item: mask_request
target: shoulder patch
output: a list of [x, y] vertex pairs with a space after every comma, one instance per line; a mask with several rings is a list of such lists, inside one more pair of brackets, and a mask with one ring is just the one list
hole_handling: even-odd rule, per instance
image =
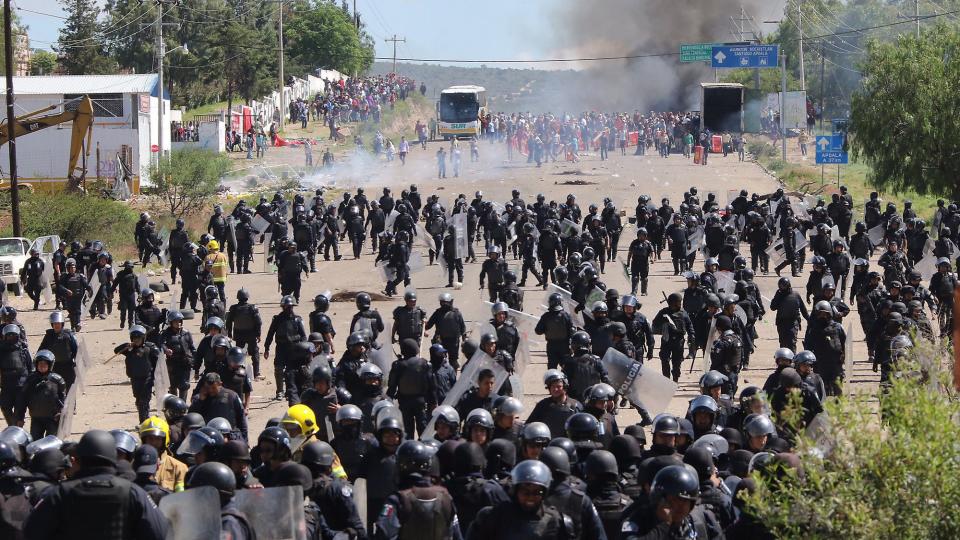
[[352, 498], [353, 494], [353, 489], [350, 485], [345, 485], [341, 487], [340, 491], [341, 495], [347, 498]]
[[395, 511], [392, 504], [385, 504], [382, 509], [380, 513], [380, 518], [388, 518], [393, 515]]

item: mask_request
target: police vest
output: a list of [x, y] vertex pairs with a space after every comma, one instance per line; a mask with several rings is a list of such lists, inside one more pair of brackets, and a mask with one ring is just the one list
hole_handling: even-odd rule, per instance
[[250, 304], [238, 304], [231, 307], [231, 316], [232, 330], [236, 333], [242, 333], [254, 331], [258, 325], [256, 323], [256, 317], [258, 313], [257, 306]]
[[96, 538], [106, 540], [121, 540], [132, 537], [134, 532], [130, 524], [131, 520], [129, 516], [132, 485], [129, 481], [116, 476], [98, 475], [64, 482], [60, 487], [62, 498], [62, 526], [68, 530], [61, 531], [63, 537]]
[[416, 397], [421, 396], [428, 390], [426, 382], [426, 374], [430, 369], [429, 363], [418, 357], [401, 360], [399, 367], [402, 371], [398, 381], [398, 392], [400, 396], [409, 397]]
[[394, 313], [396, 327], [399, 339], [410, 338], [418, 339], [421, 334], [421, 330], [424, 320], [424, 312], [419, 308], [415, 307], [412, 311], [404, 307], [399, 307]]
[[453, 500], [447, 490], [439, 486], [415, 487], [398, 492], [399, 503], [398, 517], [402, 527], [399, 536], [400, 540], [445, 540], [451, 538], [450, 531], [450, 525], [454, 516]]
[[567, 341], [570, 336], [570, 322], [567, 317], [565, 312], [550, 312], [544, 316], [544, 336], [547, 341]]

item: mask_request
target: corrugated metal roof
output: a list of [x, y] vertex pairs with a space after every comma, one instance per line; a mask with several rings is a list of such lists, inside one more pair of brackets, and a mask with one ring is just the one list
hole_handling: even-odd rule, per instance
[[119, 74], [117, 75], [58, 75], [13, 77], [13, 83], [15, 95], [74, 94], [105, 93], [142, 93], [155, 94], [158, 78], [158, 74]]

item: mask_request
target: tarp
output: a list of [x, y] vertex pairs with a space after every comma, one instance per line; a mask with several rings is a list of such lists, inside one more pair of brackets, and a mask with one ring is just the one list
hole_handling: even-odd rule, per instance
[[455, 247], [455, 257], [462, 259], [467, 257], [469, 252], [469, 246], [467, 214], [463, 212], [453, 215], [451, 222], [454, 227]]
[[261, 489], [248, 489], [238, 490], [234, 496], [233, 500], [238, 509], [245, 514], [256, 534], [257, 540], [306, 540], [306, 525], [304, 513], [304, 494], [301, 486], [287, 486]]
[[167, 540], [208, 540], [219, 539], [221, 535], [220, 497], [216, 488], [209, 486], [202, 486], [181, 492], [169, 494], [162, 498], [158, 506], [160, 511], [167, 519], [170, 525], [167, 536]]
[[633, 406], [646, 411], [652, 416], [667, 409], [677, 388], [677, 384], [656, 371], [631, 359], [611, 346], [605, 354], [601, 361], [607, 370], [611, 384], [619, 394], [627, 399]]

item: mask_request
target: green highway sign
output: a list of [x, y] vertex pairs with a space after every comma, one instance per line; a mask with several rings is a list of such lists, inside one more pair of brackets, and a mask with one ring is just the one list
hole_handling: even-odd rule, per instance
[[680, 61], [685, 63], [692, 62], [711, 62], [713, 47], [723, 44], [709, 43], [700, 43], [698, 44], [681, 44], [680, 51]]

